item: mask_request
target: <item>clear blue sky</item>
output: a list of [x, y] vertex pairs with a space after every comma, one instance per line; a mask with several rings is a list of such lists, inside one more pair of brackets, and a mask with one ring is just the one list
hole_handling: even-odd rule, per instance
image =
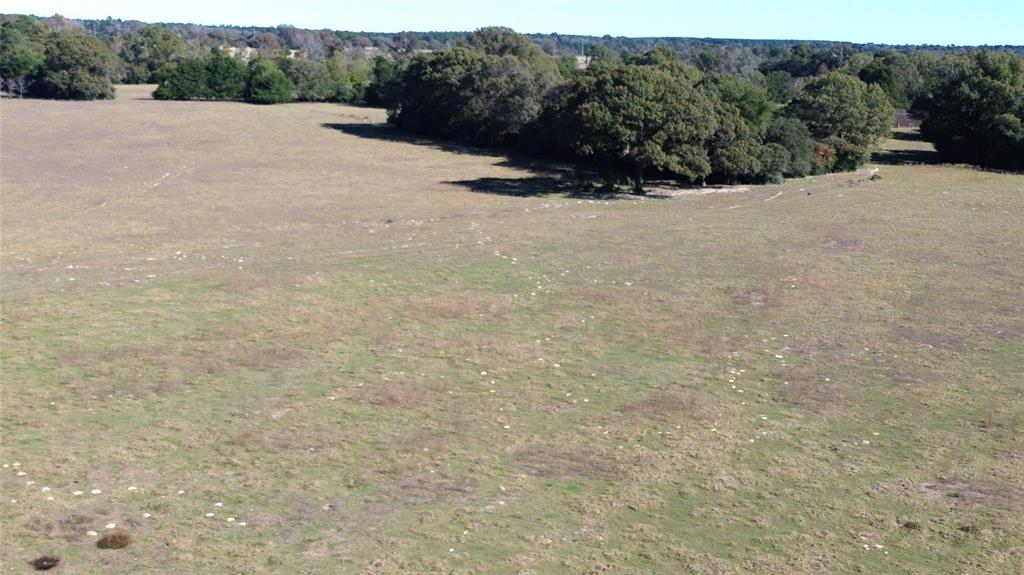
[[115, 18], [151, 21], [270, 26], [289, 24], [299, 27], [370, 31], [431, 30], [470, 30], [489, 25], [506, 25], [522, 32], [553, 32], [594, 35], [809, 39], [903, 44], [916, 43], [973, 45], [988, 44], [1024, 44], [1024, 0], [587, 0], [519, 0], [495, 2], [480, 0], [291, 0], [232, 2], [213, 0], [0, 0], [0, 13], [60, 14], [72, 18]]

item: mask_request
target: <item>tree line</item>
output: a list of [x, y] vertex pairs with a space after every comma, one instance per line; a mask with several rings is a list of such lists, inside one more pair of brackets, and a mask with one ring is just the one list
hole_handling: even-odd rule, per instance
[[[61, 19], [5, 16], [0, 24], [0, 86], [10, 95], [70, 99], [113, 98], [113, 82], [160, 83], [155, 97], [168, 99], [235, 100], [263, 103], [310, 101], [363, 103], [389, 107], [391, 121], [401, 129], [625, 169], [637, 183], [653, 172], [695, 181], [749, 182], [856, 168], [866, 160], [877, 141], [887, 133], [891, 107], [906, 108], [923, 120], [922, 131], [949, 160], [1007, 169], [1021, 169], [1023, 98], [1021, 57], [1009, 53], [978, 51], [952, 54], [886, 49], [864, 52], [846, 44], [827, 43], [743, 45], [705, 41], [697, 50], [656, 46], [642, 53], [613, 50], [622, 43], [593, 43], [581, 60], [507, 29], [493, 28], [470, 33], [431, 33], [436, 42], [423, 44], [415, 33], [397, 34], [384, 43], [388, 50], [369, 60], [357, 38], [283, 27], [273, 29], [277, 41], [264, 37], [244, 60], [221, 48], [223, 37], [197, 44], [168, 25], [150, 26], [111, 20], [86, 22], [117, 36], [98, 38], [83, 32], [88, 26]], [[436, 51], [422, 49], [424, 45], [446, 46]]]

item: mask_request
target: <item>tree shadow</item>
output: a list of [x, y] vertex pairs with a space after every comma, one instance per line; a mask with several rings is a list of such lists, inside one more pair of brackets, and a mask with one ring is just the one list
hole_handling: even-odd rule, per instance
[[357, 137], [377, 140], [426, 146], [445, 151], [459, 154], [494, 155], [503, 153], [500, 151], [463, 144], [453, 141], [419, 135], [401, 131], [389, 124], [371, 123], [322, 123], [322, 127], [334, 130]]
[[912, 131], [892, 131], [892, 139], [903, 141], [908, 141], [925, 142], [927, 141], [919, 131], [916, 130]]
[[890, 150], [877, 153], [872, 156], [873, 163], [885, 165], [935, 165], [945, 163], [940, 154], [934, 150]]
[[620, 199], [625, 197], [623, 194], [605, 189], [589, 187], [577, 180], [564, 177], [548, 175], [520, 178], [503, 178], [487, 177], [470, 180], [449, 181], [444, 183], [463, 187], [473, 192], [478, 193], [518, 197], [563, 196], [573, 198], [598, 199]]
[[571, 179], [575, 170], [570, 166], [558, 164], [550, 160], [544, 160], [522, 154], [510, 149], [481, 147], [446, 139], [421, 135], [402, 131], [388, 124], [374, 123], [322, 123], [322, 127], [362, 138], [424, 146], [452, 153], [478, 155], [493, 157], [501, 155], [505, 158], [494, 165], [505, 167], [526, 170], [534, 173]]

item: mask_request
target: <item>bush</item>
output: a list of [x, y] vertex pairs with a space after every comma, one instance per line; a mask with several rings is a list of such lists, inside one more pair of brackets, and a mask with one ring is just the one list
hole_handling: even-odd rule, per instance
[[245, 64], [214, 48], [206, 57], [187, 57], [176, 60], [161, 68], [158, 74], [160, 84], [154, 94], [154, 98], [168, 100], [242, 100], [245, 95], [246, 82], [249, 72]]
[[294, 95], [291, 82], [270, 60], [258, 59], [251, 63], [245, 89], [245, 100], [250, 103], [261, 104], [273, 104], [290, 102], [294, 100]]
[[774, 120], [769, 126], [765, 134], [766, 147], [777, 145], [786, 151], [786, 160], [779, 173], [787, 177], [802, 177], [814, 173], [817, 166], [815, 150], [815, 142], [807, 126], [798, 119], [781, 117]]
[[206, 62], [202, 59], [196, 58], [185, 58], [166, 65], [159, 71], [158, 76], [160, 84], [154, 93], [155, 99], [168, 100], [190, 100], [195, 99], [206, 100], [213, 99], [212, 92], [209, 87]]

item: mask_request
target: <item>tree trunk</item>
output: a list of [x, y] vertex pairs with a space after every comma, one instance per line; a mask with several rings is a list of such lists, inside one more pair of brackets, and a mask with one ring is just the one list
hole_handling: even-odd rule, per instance
[[644, 165], [638, 162], [635, 166], [634, 185], [634, 193], [637, 195], [645, 195], [644, 186]]

